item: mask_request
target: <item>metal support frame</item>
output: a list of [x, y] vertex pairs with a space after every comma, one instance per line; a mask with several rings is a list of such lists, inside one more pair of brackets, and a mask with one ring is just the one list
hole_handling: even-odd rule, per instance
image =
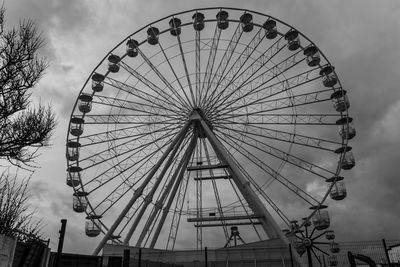
[[175, 138], [159, 160], [155, 165], [151, 172], [150, 172], [141, 186], [137, 189], [132, 197], [128, 203], [124, 208], [116, 220], [105, 235], [96, 248], [93, 253], [93, 255], [98, 255], [98, 254], [105, 244], [110, 238], [123, 219], [137, 199], [142, 195], [144, 188], [152, 178], [164, 161], [168, 155], [170, 153], [181, 138], [181, 137], [185, 135], [189, 127], [190, 123], [188, 121], [184, 126]]
[[[235, 161], [231, 157], [231, 156], [214, 134], [206, 122], [198, 112], [194, 112], [191, 119], [198, 122], [198, 126], [202, 128], [216, 153], [220, 156], [223, 162], [229, 165], [228, 172], [232, 177], [232, 179], [254, 213], [263, 217], [259, 219], [265, 232], [269, 238], [280, 238], [284, 243], [288, 245], [289, 241], [273, 218], [264, 205], [251, 188], [250, 183], [243, 175], [240, 170], [236, 165]], [[297, 263], [301, 266], [303, 265], [297, 253], [294, 253]]]
[[179, 170], [179, 174], [177, 178], [169, 198], [168, 198], [167, 202], [164, 206], [161, 219], [160, 219], [150, 244], [150, 248], [154, 248], [155, 244], [156, 243], [162, 228], [164, 222], [167, 216], [175, 195], [177, 193], [179, 186], [182, 181], [185, 171], [186, 171], [186, 167], [189, 162], [190, 158], [192, 154], [197, 141], [197, 136], [196, 131], [191, 142], [183, 157], [182, 165], [177, 169], [177, 173]]

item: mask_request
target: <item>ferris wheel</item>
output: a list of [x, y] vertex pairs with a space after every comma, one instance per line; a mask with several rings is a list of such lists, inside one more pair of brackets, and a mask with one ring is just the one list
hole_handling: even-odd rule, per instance
[[177, 13], [152, 22], [125, 38], [110, 51], [92, 72], [78, 95], [70, 120], [67, 141], [67, 185], [73, 189], [73, 210], [87, 214], [86, 235], [100, 239], [94, 254], [99, 252], [107, 242], [173, 249], [187, 241], [179, 241], [192, 230], [196, 246], [200, 248], [211, 240], [229, 240], [229, 226], [239, 227], [244, 241], [278, 238], [288, 241], [281, 229], [290, 227], [294, 218], [306, 217], [301, 227], [312, 222], [329, 228], [326, 199], [340, 200], [346, 197], [346, 189], [340, 171], [352, 169], [355, 163], [348, 141], [356, 135], [353, 120], [348, 113], [350, 104], [346, 91], [342, 87], [334, 68], [317, 46], [297, 29], [271, 16], [248, 10], [229, 8], [204, 8]]

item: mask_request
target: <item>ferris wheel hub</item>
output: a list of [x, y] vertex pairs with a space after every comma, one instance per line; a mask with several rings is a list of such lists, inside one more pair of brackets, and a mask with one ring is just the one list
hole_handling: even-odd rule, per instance
[[200, 124], [200, 120], [201, 122], [203, 120], [208, 126], [212, 131], [213, 127], [211, 123], [207, 118], [201, 108], [194, 108], [190, 114], [189, 117], [189, 122], [190, 120], [193, 124], [194, 122], [194, 126], [198, 133], [198, 137], [201, 138], [206, 138], [206, 135], [203, 129]]

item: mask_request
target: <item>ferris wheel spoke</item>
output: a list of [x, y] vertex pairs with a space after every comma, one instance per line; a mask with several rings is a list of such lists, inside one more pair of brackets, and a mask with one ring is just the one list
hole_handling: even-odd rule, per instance
[[260, 151], [270, 155], [278, 159], [282, 160], [302, 169], [307, 171], [315, 175], [324, 179], [324, 180], [335, 175], [335, 173], [312, 163], [290, 154], [289, 153], [276, 148], [261, 141], [248, 135], [240, 135], [233, 131], [229, 131], [229, 132], [233, 134], [229, 134], [225, 130], [224, 132], [218, 132], [225, 137], [229, 137], [241, 143], [245, 144], [250, 147], [257, 149]]
[[[325, 255], [329, 256], [329, 254], [316, 246], [312, 246], [312, 248], [317, 250], [324, 254]], [[319, 260], [317, 255], [316, 254], [314, 250], [312, 250], [313, 253], [316, 259], [320, 262], [320, 260]]]
[[256, 114], [260, 114], [272, 111], [308, 105], [331, 100], [330, 95], [331, 97], [332, 89], [323, 89], [306, 93], [298, 94], [291, 94], [285, 97], [278, 98], [271, 100], [251, 100], [251, 98], [249, 102], [242, 101], [245, 102], [241, 105], [233, 105], [229, 108], [227, 108], [219, 113], [216, 117], [222, 117], [231, 113], [236, 112], [242, 113], [239, 111], [242, 109], [249, 110], [248, 113], [249, 115]]
[[[166, 138], [173, 136], [176, 132], [176, 128], [170, 128], [164, 135], [158, 136], [156, 140], [151, 136], [154, 131], [150, 134], [146, 132], [135, 137], [122, 143], [110, 145], [106, 148], [89, 156], [80, 159], [81, 162], [89, 161], [93, 163], [99, 164], [99, 163], [91, 159], [103, 154], [110, 155], [109, 151], [114, 151], [116, 148], [125, 147], [129, 144], [131, 144], [133, 148], [129, 148], [122, 152], [122, 150], [119, 151], [120, 155], [123, 155], [130, 152], [135, 150], [137, 145], [140, 145], [138, 149], [142, 149], [144, 145], [144, 147], [156, 144], [157, 143]], [[85, 169], [95, 166], [96, 165], [88, 165]], [[112, 158], [107, 158], [107, 160], [114, 159]], [[168, 129], [164, 129], [164, 131], [159, 132], [163, 132]], [[105, 161], [100, 162], [104, 163]]]
[[191, 81], [190, 79], [190, 75], [188, 69], [184, 51], [183, 50], [181, 39], [179, 34], [176, 35], [178, 41], [180, 53], [183, 65], [185, 72], [186, 79], [188, 84], [191, 97], [192, 101], [191, 103], [191, 107], [196, 107], [197, 105], [194, 94]]
[[[154, 118], [154, 116], [146, 115], [141, 116], [129, 114], [109, 114], [105, 115], [101, 114], [89, 114], [85, 116], [85, 124], [104, 124], [102, 125], [111, 124], [116, 124], [116, 125], [120, 124], [143, 125], [149, 125], [147, 126], [156, 125], [181, 125], [184, 123], [180, 123], [175, 119], [170, 119], [164, 120], [161, 118]], [[142, 119], [146, 117], [147, 121]], [[141, 119], [143, 121], [137, 121]]]
[[[159, 137], [157, 140], [153, 140], [149, 139], [148, 143], [144, 143], [145, 140], [141, 140], [140, 136], [136, 138], [120, 144], [109, 146], [101, 151], [94, 153], [94, 154], [81, 159], [80, 160], [81, 163], [86, 163], [87, 165], [82, 170], [88, 169], [103, 163], [107, 163], [116, 159], [121, 159], [122, 156], [129, 155], [129, 157], [133, 157], [137, 151], [141, 152], [141, 149], [150, 148], [158, 144], [158, 142], [165, 138], [172, 136], [174, 135], [171, 132], [175, 129], [171, 129], [168, 136]], [[138, 144], [133, 144], [133, 142], [139, 140], [141, 141], [136, 143]], [[116, 153], [116, 148], [122, 148]], [[114, 163], [110, 163], [111, 167]], [[149, 134], [144, 134], [145, 136]]]
[[205, 72], [201, 88], [201, 91], [206, 93], [207, 95], [207, 91], [209, 86], [213, 68], [214, 66], [216, 56], [221, 34], [221, 30], [216, 24], [214, 32], [214, 36], [212, 40], [211, 46], [208, 58]]
[[222, 126], [222, 125], [217, 128], [221, 128], [220, 131], [225, 130], [223, 129], [235, 131], [244, 134], [248, 134], [252, 135], [256, 137], [261, 137], [270, 139], [304, 146], [311, 147], [324, 150], [333, 151], [337, 148], [341, 146], [341, 143], [329, 140], [317, 138], [299, 134], [292, 132], [282, 131], [274, 129], [267, 128], [261, 127], [257, 125], [243, 125], [242, 129], [234, 129], [228, 126]]
[[[266, 164], [257, 157], [247, 150], [237, 145], [237, 141], [229, 136], [224, 136], [223, 142], [234, 149], [238, 152], [245, 157], [256, 166], [267, 174], [273, 179], [277, 181], [285, 187], [294, 193], [304, 201], [312, 206], [321, 202], [317, 200], [312, 196], [298, 186], [292, 182], [287, 178], [277, 172], [272, 168]], [[263, 190], [263, 184], [260, 188]]]
[[[122, 68], [123, 68], [129, 73], [133, 76], [144, 85], [154, 92], [157, 95], [162, 98], [165, 102], [174, 107], [178, 110], [187, 109], [185, 105], [185, 103], [181, 103], [181, 106], [178, 106], [176, 102], [172, 101], [171, 100], [171, 96], [167, 94], [164, 90], [156, 85], [151, 81], [143, 75], [138, 72], [125, 63], [122, 60], [120, 64]], [[160, 78], [166, 85], [169, 89], [174, 91], [175, 92], [172, 86], [162, 75], [153, 64], [149, 60], [148, 64], [152, 64], [150, 66], [156, 73]], [[143, 57], [147, 59], [143, 53]], [[177, 99], [180, 100], [180, 98]]]
[[97, 99], [100, 101], [93, 101], [93, 103], [95, 103], [106, 106], [113, 107], [117, 107], [123, 110], [136, 112], [135, 113], [136, 116], [158, 116], [167, 118], [172, 119], [181, 119], [182, 117], [183, 116], [179, 117], [175, 115], [168, 114], [159, 110], [154, 110], [154, 108], [153, 107], [149, 107], [145, 104], [137, 102], [120, 99], [101, 96], [97, 95], [95, 99]]
[[185, 102], [185, 101], [179, 93], [174, 90], [175, 93], [174, 93], [180, 100], [180, 102], [184, 104], [187, 109], [188, 109], [191, 107], [187, 104], [190, 103], [190, 100], [183, 87], [181, 82], [176, 73], [174, 68], [173, 68], [169, 58], [167, 56], [163, 47], [159, 41], [159, 46], [168, 65], [180, 87], [183, 94], [187, 102]]
[[[138, 51], [141, 56], [144, 60], [151, 68], [153, 71], [159, 78], [176, 97], [177, 95], [178, 100], [181, 102], [183, 109], [188, 110], [192, 107], [192, 106], [189, 100], [186, 102], [181, 98], [178, 92], [174, 88], [171, 84], [152, 62], [151, 61], [142, 50], [138, 49]], [[186, 98], [188, 99], [187, 95], [185, 93]], [[166, 51], [162, 50], [164, 54], [164, 52]], [[162, 46], [159, 47], [162, 49]], [[184, 92], [184, 91], [185, 90], [181, 91]]]
[[[221, 89], [215, 97], [209, 101], [211, 103], [206, 108], [217, 106], [224, 103], [227, 97], [222, 95], [227, 92], [228, 97], [239, 86], [235, 86], [235, 81], [242, 81], [241, 84], [244, 84], [252, 77], [276, 55], [283, 49], [285, 48], [285, 44], [283, 44], [281, 37], [273, 44], [267, 49], [255, 60], [240, 72], [251, 55], [255, 51], [246, 51], [246, 49], [242, 52], [246, 52], [244, 58], [240, 57], [238, 59], [224, 77], [223, 80], [221, 76], [220, 82], [215, 89], [217, 91], [219, 86], [221, 86]], [[254, 42], [258, 46], [262, 39], [258, 38], [256, 39], [260, 39], [259, 42]]]
[[[144, 153], [144, 149], [149, 148], [150, 148], [156, 144], [156, 141], [152, 141], [152, 142], [144, 144], [139, 145], [132, 149], [128, 149], [124, 152], [120, 152], [120, 153], [107, 158], [102, 158], [102, 162], [98, 162], [92, 161], [95, 162], [91, 165], [86, 166], [83, 170], [91, 168], [101, 163], [105, 163], [113, 160], [118, 158], [120, 160], [118, 164], [121, 164], [132, 159], [132, 156], [136, 154], [137, 153]], [[115, 165], [112, 163], [110, 163], [110, 166], [112, 166], [99, 174], [93, 177], [92, 180], [88, 181], [88, 183], [92, 182], [98, 179], [102, 176], [104, 176], [111, 170], [113, 170]], [[170, 138], [162, 145], [157, 145], [157, 151], [155, 153], [160, 151], [158, 149], [160, 149], [172, 142], [172, 138], [177, 134], [175, 133], [171, 134], [167, 134], [162, 138]], [[131, 153], [134, 152], [134, 153], [135, 154], [131, 155], [128, 153]], [[124, 155], [128, 155], [124, 158], [122, 158], [122, 156], [126, 156]], [[86, 162], [87, 160], [83, 161]]]
[[[230, 61], [238, 44], [243, 32], [241, 26], [240, 28], [240, 24], [237, 24], [237, 26], [222, 57], [214, 74], [211, 81], [207, 87], [205, 93], [203, 98], [202, 96], [202, 101], [199, 106], [202, 106], [206, 104], [209, 99], [213, 99], [214, 96], [216, 91], [217, 85], [215, 88], [213, 85], [216, 78], [219, 77], [218, 79], [217, 86], [221, 81], [222, 77], [224, 77], [225, 72]], [[210, 97], [209, 95], [210, 92]]]
[[[103, 210], [101, 215], [105, 214], [116, 204], [121, 200], [124, 195], [142, 180], [145, 176], [149, 174], [152, 168], [148, 164], [150, 160], [157, 153], [155, 152], [142, 158], [141, 160], [134, 164], [136, 166], [130, 166], [130, 168], [136, 167], [137, 164], [139, 169], [145, 172], [137, 173], [134, 174], [141, 177], [133, 177], [133, 181], [134, 179], [136, 181], [129, 186], [127, 186], [128, 179], [132, 181], [132, 175], [128, 176], [128, 177], [118, 184], [118, 186], [113, 189], [106, 197], [97, 204], [96, 209], [104, 203], [108, 202], [111, 204], [107, 208]], [[110, 177], [107, 181], [101, 183], [96, 190], [105, 185], [112, 180], [119, 176]], [[159, 159], [158, 156], [155, 160]], [[139, 206], [143, 205], [142, 202]], [[129, 172], [129, 169], [125, 170]], [[95, 192], [95, 189], [91, 190]]]
[[[139, 136], [145, 136], [154, 132], [156, 133], [171, 130], [176, 128], [173, 126], [165, 126], [161, 128], [157, 129], [152, 129], [150, 130], [148, 125], [133, 125], [135, 126], [126, 127], [113, 130], [108, 130], [101, 132], [93, 134], [81, 136], [79, 138], [82, 147], [96, 145], [109, 142], [109, 138], [113, 138], [113, 141], [118, 141]], [[146, 132], [140, 132], [144, 130], [149, 130]], [[73, 139], [68, 139], [71, 140]]]
[[[175, 113], [179, 115], [179, 109], [175, 110], [170, 108], [174, 107], [175, 106], [170, 106], [170, 102], [164, 99], [157, 96], [159, 94], [153, 95], [149, 94], [137, 88], [122, 82], [118, 81], [107, 76], [104, 81], [104, 83], [110, 86], [123, 92], [143, 100], [146, 102], [150, 103], [154, 106], [159, 107], [157, 108], [163, 109], [163, 108], [168, 111]], [[176, 105], [175, 108], [177, 108]]]
[[[216, 86], [212, 92], [217, 92], [219, 85], [222, 85], [222, 89], [217, 95], [213, 94], [213, 98], [207, 99], [211, 102], [216, 103], [220, 100], [219, 99], [225, 90], [231, 85], [247, 71], [248, 72], [252, 71], [255, 66], [262, 57], [261, 55], [258, 59], [251, 63], [249, 65], [244, 71], [240, 73], [242, 69], [246, 64], [261, 43], [265, 36], [265, 34], [262, 34], [262, 29], [260, 28], [243, 50], [229, 69], [225, 75], [220, 77], [218, 82]], [[228, 84], [224, 86], [221, 82], [228, 81]], [[222, 77], [224, 77], [223, 81]]]
[[254, 125], [280, 125], [278, 124], [287, 125], [295, 125], [293, 124], [302, 125], [336, 125], [336, 119], [340, 118], [340, 114], [271, 114], [253, 115], [249, 116], [246, 114], [235, 114], [234, 115], [226, 116], [223, 120], [219, 119], [214, 121], [220, 124], [233, 124], [231, 125], [239, 124], [243, 124], [245, 125], [250, 123]]
[[[261, 102], [267, 99], [277, 95], [281, 93], [287, 92], [290, 90], [321, 78], [321, 75], [316, 71], [320, 68], [314, 68], [310, 70], [291, 77], [268, 86], [264, 87], [270, 80], [260, 83], [254, 87], [250, 86], [250, 90], [249, 90], [242, 95], [242, 99], [251, 99], [251, 103], [250, 101], [249, 104]], [[235, 103], [233, 98], [230, 102], [227, 102], [227, 110], [229, 105], [233, 105], [231, 106], [236, 108]], [[248, 85], [252, 84], [250, 82], [241, 88], [246, 91]], [[338, 88], [334, 88], [334, 90], [338, 90]]]
[[249, 116], [256, 115], [262, 115], [274, 111], [281, 110], [303, 106], [331, 100], [330, 96], [331, 90], [323, 90], [321, 91], [289, 96], [284, 98], [280, 98], [263, 102], [258, 102], [257, 104], [243, 105], [239, 107], [228, 110], [224, 113], [219, 114], [218, 116], [223, 117], [226, 115], [236, 115], [230, 112], [235, 111], [241, 114], [240, 109], [250, 110], [245, 114]]
[[200, 105], [201, 97], [201, 93], [202, 93], [200, 89], [201, 85], [201, 52], [200, 47], [200, 31], [195, 31], [195, 81], [196, 103], [199, 103]]
[[[269, 62], [263, 62], [260, 66], [252, 64], [252, 68], [258, 68], [255, 70], [251, 70], [246, 69], [249, 73], [248, 77], [245, 76], [242, 83], [237, 86], [233, 86], [235, 83], [230, 83], [230, 87], [226, 87], [227, 94], [219, 99], [218, 100], [218, 111], [230, 105], [233, 100], [227, 102], [233, 95], [237, 93], [237, 88], [245, 88], [249, 84], [255, 81], [259, 83], [264, 84], [282, 75], [286, 72], [305, 60], [303, 56], [299, 56], [300, 52], [299, 51], [278, 63], [279, 64], [274, 64], [274, 66], [264, 71], [258, 75], [255, 75]], [[237, 96], [242, 98], [242, 95]], [[251, 77], [256, 76], [253, 78]]]

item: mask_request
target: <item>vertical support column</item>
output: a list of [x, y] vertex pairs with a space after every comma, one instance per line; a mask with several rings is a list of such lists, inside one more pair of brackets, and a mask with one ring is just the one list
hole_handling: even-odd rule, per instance
[[290, 257], [291, 267], [294, 267], [293, 256], [292, 247], [290, 243], [289, 244], [289, 249]]
[[61, 228], [59, 232], [60, 236], [59, 239], [57, 252], [55, 262], [54, 267], [58, 267], [61, 258], [63, 247], [64, 238], [65, 234], [67, 220], [65, 219], [61, 219]]
[[205, 267], [208, 267], [208, 258], [207, 251], [207, 247], [204, 248], [205, 262]]
[[143, 249], [139, 248], [139, 256], [138, 263], [138, 267], [141, 267], [142, 259], [142, 250]]
[[309, 267], [313, 267], [313, 265], [311, 253], [311, 249], [308, 247], [307, 246], [307, 251], [308, 265]]
[[130, 259], [130, 250], [128, 249], [124, 249], [123, 260], [123, 267], [129, 267]]

